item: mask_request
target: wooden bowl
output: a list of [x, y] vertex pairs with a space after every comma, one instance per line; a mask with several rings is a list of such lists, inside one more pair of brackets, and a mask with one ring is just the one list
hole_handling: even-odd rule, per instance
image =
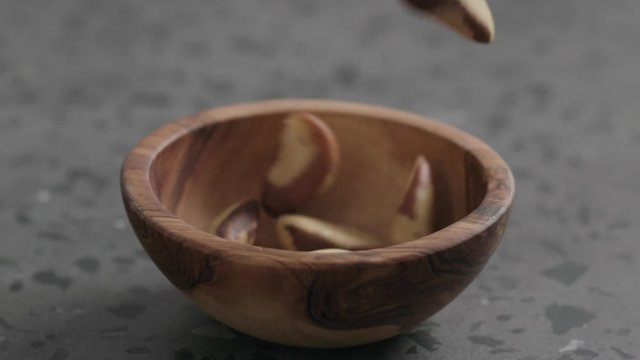
[[[175, 286], [214, 318], [237, 330], [274, 343], [308, 347], [342, 347], [379, 341], [409, 330], [438, 311], [458, 295], [478, 274], [494, 251], [505, 229], [514, 193], [514, 181], [508, 165], [488, 146], [476, 138], [445, 124], [413, 114], [379, 107], [334, 101], [314, 100], [277, 100], [228, 106], [212, 110], [168, 124], [143, 139], [129, 154], [122, 171], [122, 192], [129, 219], [142, 245], [158, 267]], [[333, 187], [301, 212], [357, 227], [379, 235], [395, 211], [413, 162], [420, 153], [431, 163], [435, 186], [435, 233], [414, 241], [377, 249], [340, 253], [298, 252], [269, 248], [269, 234], [262, 236], [262, 247], [227, 241], [203, 230], [215, 215], [238, 200], [259, 194], [261, 181], [274, 158], [282, 118], [288, 113], [306, 111], [319, 115], [334, 131], [342, 148], [342, 164]]]

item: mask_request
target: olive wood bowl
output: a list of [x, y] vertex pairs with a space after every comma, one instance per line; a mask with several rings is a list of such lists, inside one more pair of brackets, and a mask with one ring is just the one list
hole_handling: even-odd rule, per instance
[[[450, 126], [418, 115], [380, 107], [336, 101], [291, 99], [249, 103], [218, 108], [170, 123], [144, 138], [129, 154], [123, 166], [121, 178], [124, 203], [129, 219], [143, 247], [163, 274], [185, 295], [214, 318], [239, 331], [275, 343], [307, 347], [344, 347], [382, 340], [410, 330], [452, 301], [479, 273], [496, 248], [505, 230], [515, 190], [513, 177], [507, 164], [494, 150], [476, 138]], [[310, 112], [324, 119], [336, 135], [342, 149], [342, 163], [334, 185], [300, 212], [357, 227], [382, 237], [394, 213], [416, 156], [423, 154], [430, 162], [435, 190], [434, 233], [416, 240], [388, 247], [341, 253], [300, 252], [275, 249], [268, 219], [257, 245], [227, 241], [203, 230], [215, 215], [241, 198], [258, 197], [263, 179], [275, 156], [282, 117], [298, 111]]]

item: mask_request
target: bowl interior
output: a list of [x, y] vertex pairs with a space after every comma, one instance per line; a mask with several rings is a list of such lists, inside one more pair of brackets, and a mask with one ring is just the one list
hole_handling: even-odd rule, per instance
[[[420, 153], [427, 158], [431, 166], [435, 189], [435, 231], [443, 228], [463, 218], [479, 205], [485, 194], [487, 185], [479, 161], [456, 142], [429, 130], [429, 126], [419, 126], [377, 117], [331, 112], [313, 112], [327, 122], [336, 135], [341, 146], [342, 160], [338, 176], [332, 187], [299, 212], [354, 227], [385, 237], [390, 221], [397, 209], [414, 160]], [[204, 230], [215, 215], [239, 200], [258, 196], [263, 178], [274, 159], [283, 117], [288, 115], [284, 112], [262, 115], [240, 116], [209, 123], [179, 137], [160, 151], [151, 165], [150, 179], [154, 192], [167, 209], [183, 220]], [[257, 245], [274, 246], [274, 235], [268, 224], [273, 221], [264, 216], [261, 220], [261, 229]]]

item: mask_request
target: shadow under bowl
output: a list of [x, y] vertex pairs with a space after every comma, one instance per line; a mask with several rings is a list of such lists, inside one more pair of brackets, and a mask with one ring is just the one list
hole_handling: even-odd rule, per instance
[[[335, 101], [290, 99], [258, 102], [222, 107], [168, 124], [146, 137], [133, 149], [124, 163], [121, 180], [124, 203], [131, 223], [143, 247], [164, 275], [181, 291], [214, 318], [237, 330], [265, 340], [288, 345], [310, 347], [341, 347], [375, 342], [408, 331], [437, 312], [457, 296], [478, 274], [494, 251], [505, 230], [515, 190], [514, 181], [509, 167], [497, 153], [478, 139], [448, 125], [417, 115], [381, 107]], [[383, 236], [401, 198], [406, 179], [417, 155], [424, 155], [431, 165], [435, 191], [435, 232], [420, 239], [389, 247], [342, 253], [316, 253], [287, 251], [273, 248], [273, 236], [266, 230], [260, 236], [260, 247], [227, 241], [203, 230], [215, 215], [237, 200], [258, 196], [263, 178], [275, 156], [282, 117], [298, 111], [311, 112], [324, 119], [335, 133], [342, 149], [342, 162], [334, 186], [300, 212], [353, 226]]]

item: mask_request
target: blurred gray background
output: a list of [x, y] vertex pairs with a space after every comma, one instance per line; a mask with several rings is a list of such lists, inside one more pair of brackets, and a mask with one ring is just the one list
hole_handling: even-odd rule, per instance
[[[0, 0], [0, 288], [0, 359], [172, 359], [177, 360], [308, 359], [636, 359], [640, 358], [640, 84], [640, 2], [634, 1], [568, 0], [561, 1], [491, 0], [497, 27], [497, 41], [489, 46], [475, 45], [432, 22], [423, 20], [393, 0], [134, 1], [130, 0]], [[313, 351], [276, 346], [243, 336], [209, 319], [168, 284], [143, 252], [124, 217], [119, 194], [118, 171], [126, 152], [146, 133], [180, 116], [224, 104], [279, 97], [337, 98], [390, 106], [438, 118], [479, 136], [500, 152], [514, 169], [518, 187], [516, 206], [504, 242], [481, 276], [453, 303], [413, 333], [373, 345], [343, 350]]]

